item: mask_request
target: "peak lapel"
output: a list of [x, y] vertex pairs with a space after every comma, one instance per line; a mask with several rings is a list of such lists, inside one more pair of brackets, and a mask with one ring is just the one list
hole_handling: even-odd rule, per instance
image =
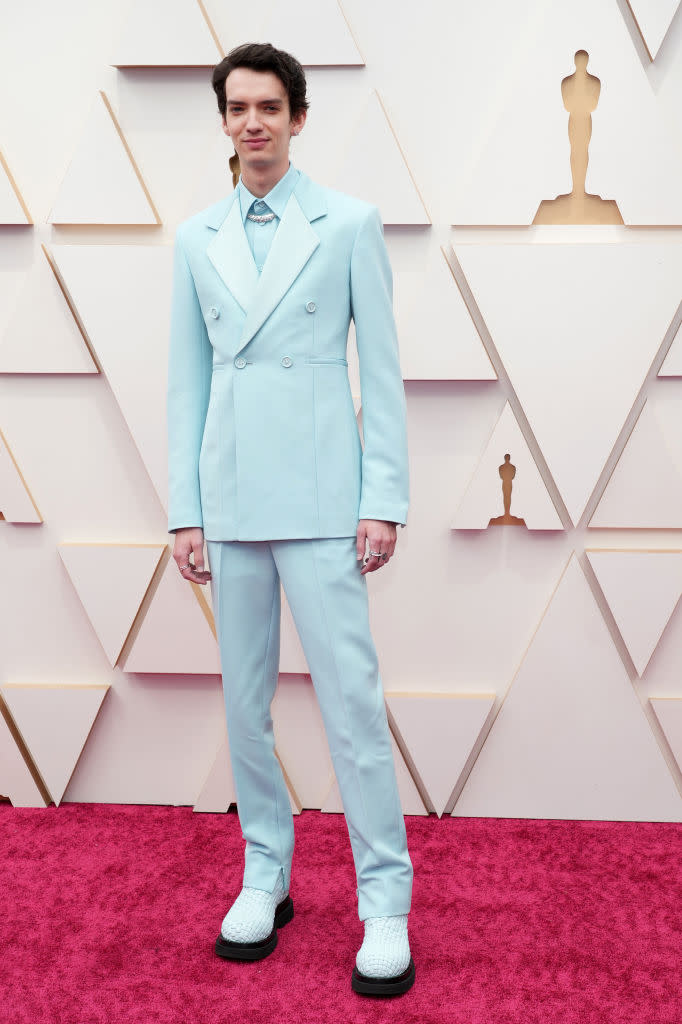
[[229, 211], [206, 248], [207, 255], [224, 282], [245, 313], [251, 308], [259, 277], [258, 272], [246, 236], [242, 219], [239, 199], [235, 192]]
[[[238, 351], [245, 347], [277, 306], [320, 243], [319, 237], [311, 226], [294, 193], [292, 193], [274, 237], [266, 260], [248, 309]], [[253, 266], [253, 261], [249, 249], [249, 259]]]

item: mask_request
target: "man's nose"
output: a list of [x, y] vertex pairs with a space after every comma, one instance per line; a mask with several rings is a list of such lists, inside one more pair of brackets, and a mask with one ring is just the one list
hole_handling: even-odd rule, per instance
[[256, 109], [253, 109], [248, 112], [246, 127], [246, 131], [255, 133], [261, 131], [261, 123]]

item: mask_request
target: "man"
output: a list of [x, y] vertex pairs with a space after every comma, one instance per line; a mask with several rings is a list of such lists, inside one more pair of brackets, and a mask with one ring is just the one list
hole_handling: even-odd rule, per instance
[[[241, 175], [234, 193], [179, 225], [176, 236], [168, 385], [169, 531], [176, 533], [174, 557], [185, 580], [211, 585], [218, 636], [231, 758], [240, 822], [246, 843], [243, 888], [223, 920], [215, 951], [224, 958], [256, 960], [273, 952], [278, 930], [294, 916], [289, 889], [294, 836], [288, 793], [275, 753], [270, 706], [278, 679], [280, 580], [287, 595], [318, 697], [345, 811], [357, 877], [358, 911], [365, 935], [352, 974], [353, 989], [364, 994], [400, 994], [413, 985], [414, 969], [407, 934], [412, 878], [380, 678], [368, 621], [366, 573], [385, 567], [395, 551], [397, 523], [406, 523], [408, 482], [405, 405], [391, 301], [391, 274], [377, 208], [316, 184], [289, 163], [289, 141], [304, 128], [307, 108], [305, 75], [297, 60], [267, 43], [236, 47], [214, 70], [212, 80], [224, 129], [240, 159]], [[351, 315], [355, 323], [362, 392], [364, 451], [360, 441], [347, 372], [346, 345]], [[209, 571], [204, 571], [203, 542], [207, 545]]]

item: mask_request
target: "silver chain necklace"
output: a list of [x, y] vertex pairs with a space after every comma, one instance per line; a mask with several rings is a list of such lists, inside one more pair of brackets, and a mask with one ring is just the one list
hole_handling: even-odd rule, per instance
[[275, 212], [269, 212], [269, 213], [260, 215], [249, 212], [246, 215], [248, 219], [257, 223], [265, 223], [273, 220], [275, 216]]

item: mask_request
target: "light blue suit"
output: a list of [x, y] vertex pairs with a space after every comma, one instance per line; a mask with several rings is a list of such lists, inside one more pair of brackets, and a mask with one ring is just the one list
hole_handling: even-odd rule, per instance
[[[239, 188], [225, 199], [179, 225], [176, 236], [168, 378], [169, 530], [201, 525], [206, 540], [238, 812], [247, 848], [243, 884], [272, 891], [279, 872], [288, 891], [295, 834], [288, 794], [276, 756], [270, 708], [279, 676], [280, 580], [288, 598], [315, 685], [344, 806], [355, 863], [360, 919], [409, 912], [412, 878], [377, 659], [369, 628], [366, 580], [354, 553], [359, 517], [406, 523], [408, 486], [405, 404], [392, 308], [391, 272], [377, 208], [318, 185], [292, 167], [264, 201], [289, 188], [261, 274], [245, 231]], [[347, 373], [346, 346], [351, 316], [355, 322], [362, 391], [364, 451], [360, 441]]]
[[[301, 173], [274, 237], [262, 274], [258, 273], [243, 227], [237, 192], [179, 225], [176, 236], [168, 385], [169, 529], [202, 525], [206, 540], [250, 540], [347, 536], [355, 534], [358, 517], [407, 522], [408, 484], [405, 403], [392, 308], [391, 274], [377, 208], [319, 185]], [[351, 315], [355, 322], [362, 392], [363, 453], [360, 442], [346, 366], [346, 346]]]

